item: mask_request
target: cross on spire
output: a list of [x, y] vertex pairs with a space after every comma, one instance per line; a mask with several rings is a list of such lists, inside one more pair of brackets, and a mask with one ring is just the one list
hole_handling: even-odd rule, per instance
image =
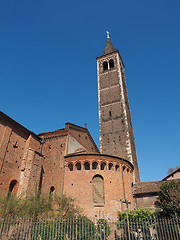
[[107, 38], [111, 38], [109, 36], [109, 31], [106, 31], [107, 35]]

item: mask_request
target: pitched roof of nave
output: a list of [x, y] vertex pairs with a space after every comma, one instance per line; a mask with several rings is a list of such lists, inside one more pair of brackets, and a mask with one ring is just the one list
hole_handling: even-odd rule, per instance
[[36, 134], [23, 126], [19, 123], [14, 120], [1, 111], [0, 112], [0, 123], [5, 126], [7, 125], [15, 131], [16, 133], [21, 135], [21, 133], [23, 133], [27, 135], [27, 136], [32, 135], [39, 141], [43, 140], [42, 139], [60, 136], [67, 136], [70, 131], [73, 130], [77, 131], [78, 133], [82, 132], [86, 134], [89, 138], [93, 146], [94, 146], [95, 152], [99, 152], [99, 150], [90, 133], [86, 127], [82, 127], [71, 123], [67, 123], [65, 124], [65, 128], [56, 130], [55, 131], [51, 131], [38, 134]]

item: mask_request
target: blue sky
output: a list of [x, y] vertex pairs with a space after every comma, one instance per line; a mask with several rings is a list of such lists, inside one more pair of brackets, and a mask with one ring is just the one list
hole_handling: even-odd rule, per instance
[[179, 108], [180, 102], [180, 0], [156, 0], [148, 1], [144, 0], [92, 1], [60, 1], [56, 0], [50, 1], [45, 0], [17, 1], [0, 1], [0, 79], [1, 85], [0, 98], [1, 110], [27, 128], [36, 133], [56, 130], [64, 127], [65, 122], [70, 122], [82, 126], [86, 123], [97, 145], [99, 146], [98, 109], [97, 87], [96, 56], [102, 55], [106, 41], [106, 30], [110, 31], [110, 38], [115, 48], [119, 50], [124, 62], [131, 112], [140, 171], [141, 181], [159, 180], [166, 176], [168, 168], [180, 165], [180, 112]]

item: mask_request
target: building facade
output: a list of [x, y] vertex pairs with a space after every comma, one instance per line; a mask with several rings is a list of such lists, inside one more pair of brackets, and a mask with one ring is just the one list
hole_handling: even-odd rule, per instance
[[157, 202], [158, 189], [161, 181], [141, 183], [140, 179], [134, 138], [129, 104], [123, 62], [118, 50], [115, 50], [108, 36], [103, 56], [97, 57], [98, 85], [99, 111], [100, 152], [86, 127], [81, 127], [70, 123], [66, 123], [64, 128], [51, 132], [47, 132], [37, 135], [24, 127], [0, 111], [0, 193], [5, 195], [14, 194], [27, 194], [30, 192], [35, 192], [38, 188], [43, 193], [51, 194], [52, 192], [60, 196], [64, 194], [71, 196], [76, 200], [76, 204], [82, 208], [85, 214], [91, 218], [105, 216], [109, 218], [114, 218], [117, 214], [118, 210], [123, 211], [127, 208], [132, 209], [139, 207], [154, 207]]

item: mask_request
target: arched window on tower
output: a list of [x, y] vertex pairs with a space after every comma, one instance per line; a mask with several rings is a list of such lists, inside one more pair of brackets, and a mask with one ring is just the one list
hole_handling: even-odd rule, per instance
[[103, 206], [105, 202], [104, 189], [104, 180], [102, 176], [100, 175], [95, 175], [92, 180], [93, 186], [93, 201], [95, 206]]
[[9, 197], [13, 194], [14, 196], [17, 192], [18, 187], [18, 183], [17, 180], [12, 180], [10, 183], [8, 193], [8, 197]]
[[110, 69], [114, 68], [114, 60], [112, 58], [109, 62]]
[[108, 68], [108, 64], [106, 60], [104, 63], [103, 61], [103, 70], [107, 70]]

